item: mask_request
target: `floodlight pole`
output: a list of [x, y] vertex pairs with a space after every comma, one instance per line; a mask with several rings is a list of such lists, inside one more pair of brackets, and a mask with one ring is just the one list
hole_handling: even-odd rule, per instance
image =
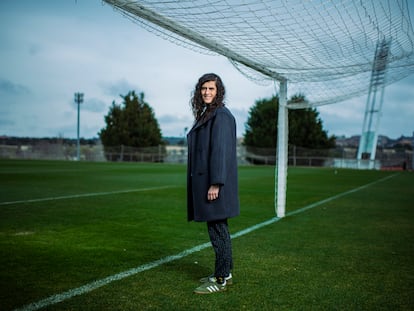
[[[377, 45], [373, 64], [370, 83], [365, 112], [363, 124], [363, 129], [359, 144], [357, 156], [358, 166], [362, 165], [360, 161], [364, 159], [363, 154], [370, 154], [368, 169], [373, 169], [375, 166], [375, 159], [377, 146], [379, 122], [381, 114], [383, 102], [387, 68], [388, 68], [388, 60], [391, 41], [384, 41], [378, 42]], [[377, 99], [378, 91], [380, 97], [378, 103]]]
[[83, 101], [83, 98], [84, 94], [82, 93], [75, 93], [75, 103], [78, 105], [77, 110], [77, 161], [80, 161], [80, 105]]
[[288, 152], [288, 118], [287, 95], [287, 79], [282, 79], [279, 83], [280, 87], [279, 98], [278, 121], [277, 154], [277, 163], [275, 169], [275, 189], [276, 193], [275, 200], [275, 206], [277, 217], [282, 218], [285, 216], [287, 181]]

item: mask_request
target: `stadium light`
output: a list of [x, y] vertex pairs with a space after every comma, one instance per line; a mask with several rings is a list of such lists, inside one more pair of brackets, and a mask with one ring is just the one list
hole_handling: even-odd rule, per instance
[[83, 101], [84, 94], [82, 93], [75, 93], [75, 103], [78, 105], [77, 110], [77, 160], [80, 161], [80, 105]]

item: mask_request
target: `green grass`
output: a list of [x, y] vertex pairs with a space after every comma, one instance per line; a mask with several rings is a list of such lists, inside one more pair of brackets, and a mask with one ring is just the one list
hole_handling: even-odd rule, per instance
[[[224, 293], [205, 296], [194, 295], [192, 291], [198, 284], [198, 278], [211, 273], [214, 261], [212, 249], [208, 248], [160, 266], [111, 283], [95, 290], [47, 307], [46, 310], [216, 310], [220, 308], [228, 310], [414, 310], [414, 270], [412, 262], [414, 251], [414, 174], [409, 172], [398, 173], [377, 171], [338, 170], [307, 168], [290, 168], [288, 176], [287, 217], [279, 221], [233, 240], [235, 284]], [[161, 164], [63, 162], [54, 161], [0, 161], [0, 310], [11, 310], [183, 251], [208, 241], [205, 224], [186, 222], [186, 166]], [[231, 232], [235, 233], [274, 217], [274, 168], [246, 166], [239, 169], [241, 215], [229, 221]], [[306, 211], [289, 216], [292, 211], [368, 184], [369, 186], [319, 205]], [[42, 201], [43, 198], [83, 195], [95, 195]], [[121, 191], [164, 186], [147, 191]], [[9, 203], [36, 199], [40, 201]]]

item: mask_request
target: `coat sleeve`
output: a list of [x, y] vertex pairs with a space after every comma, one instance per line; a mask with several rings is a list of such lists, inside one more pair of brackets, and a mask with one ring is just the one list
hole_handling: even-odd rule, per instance
[[210, 151], [211, 151], [209, 159], [210, 175], [210, 185], [214, 184], [223, 185], [226, 183], [227, 170], [231, 165], [231, 161], [235, 161], [233, 154], [235, 151], [236, 134], [235, 123], [233, 116], [223, 111], [215, 116], [211, 130]]

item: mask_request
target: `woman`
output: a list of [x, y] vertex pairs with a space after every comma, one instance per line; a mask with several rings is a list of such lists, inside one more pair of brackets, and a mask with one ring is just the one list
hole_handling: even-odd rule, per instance
[[226, 286], [232, 283], [231, 271], [233, 267], [231, 239], [227, 219], [239, 215], [238, 180], [237, 172], [236, 133], [236, 125], [234, 117], [224, 104], [225, 89], [221, 79], [215, 74], [210, 73], [202, 76], [196, 85], [191, 101], [191, 107], [196, 121], [187, 136], [188, 146], [187, 191], [187, 209], [188, 221], [207, 222], [208, 233], [215, 253], [215, 270], [213, 275], [200, 279], [202, 284], [193, 291], [198, 294], [208, 294], [226, 290]]

